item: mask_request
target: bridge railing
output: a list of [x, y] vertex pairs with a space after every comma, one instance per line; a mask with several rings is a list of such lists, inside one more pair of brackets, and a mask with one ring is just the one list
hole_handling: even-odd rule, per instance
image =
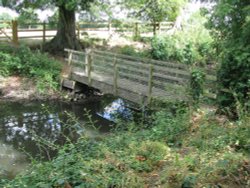
[[[188, 85], [190, 74], [187, 66], [182, 64], [158, 61], [155, 60], [138, 58], [125, 55], [117, 54], [109, 52], [97, 50], [87, 50], [84, 52], [80, 52], [72, 50], [66, 49], [64, 50], [68, 52], [68, 58], [66, 59], [72, 66], [71, 72], [83, 72], [88, 78], [88, 82], [90, 86], [92, 79], [96, 79], [97, 74], [103, 78], [111, 78], [105, 80], [113, 85], [113, 94], [117, 94], [117, 89], [123, 86], [129, 89], [147, 97], [149, 102], [154, 96], [168, 96], [171, 98], [178, 98], [185, 99], [185, 90]], [[126, 81], [131, 81], [128, 83], [133, 83], [133, 85], [126, 85]]]
[[[147, 97], [149, 102], [152, 97], [158, 96], [162, 96], [171, 98], [186, 99], [188, 95], [187, 90], [190, 86], [190, 71], [188, 66], [183, 64], [170, 62], [166, 62], [149, 59], [133, 57], [125, 55], [112, 53], [107, 51], [102, 51], [95, 49], [88, 49], [83, 52], [76, 51], [68, 49], [64, 50], [68, 52], [67, 60], [73, 69], [69, 72], [77, 72], [84, 73], [88, 78], [88, 84], [91, 85], [93, 79], [97, 76], [102, 77], [98, 79], [110, 78], [104, 81], [113, 86], [113, 94], [117, 95], [117, 90], [121, 87], [125, 87], [142, 95]], [[210, 73], [206, 75], [205, 88], [205, 96], [209, 98], [216, 98], [216, 76]], [[126, 81], [130, 81], [131, 85], [126, 85]]]

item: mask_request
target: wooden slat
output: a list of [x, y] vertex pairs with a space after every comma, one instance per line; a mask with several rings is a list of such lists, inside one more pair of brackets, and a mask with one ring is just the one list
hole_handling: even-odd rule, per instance
[[[43, 38], [43, 36], [41, 35], [38, 36], [38, 35], [34, 36], [18, 36], [18, 38]], [[46, 35], [46, 37], [54, 37], [56, 35]]]
[[64, 51], [69, 52], [73, 52], [75, 54], [86, 55], [86, 53], [82, 51], [77, 51], [70, 49], [64, 49]]
[[[189, 75], [187, 72], [175, 70], [173, 69], [164, 69], [157, 66], [154, 66], [155, 72], [154, 77], [159, 78], [165, 79], [176, 83], [186, 83], [188, 79]], [[120, 61], [121, 60], [117, 59], [118, 63], [118, 67], [123, 70], [129, 72], [131, 72], [131, 74], [147, 74], [147, 68], [150, 66], [148, 65], [137, 63], [139, 64], [131, 62], [127, 65], [129, 65], [129, 67], [121, 63], [124, 63], [125, 61], [124, 60]], [[182, 74], [185, 73], [184, 76], [184, 78], [178, 77], [178, 76]], [[172, 72], [174, 74], [170, 75], [169, 74], [167, 74]], [[127, 64], [129, 62], [127, 61], [126, 61]], [[111, 66], [110, 64], [110, 68], [112, 68]], [[104, 58], [101, 59], [104, 60]], [[99, 57], [101, 57], [100, 55]]]
[[175, 68], [187, 69], [188, 66], [183, 64], [177, 63], [166, 62], [149, 59], [136, 57], [134, 57], [130, 56], [121, 54], [118, 54], [110, 52], [97, 50], [93, 50], [93, 52], [99, 54], [97, 53], [112, 56], [116, 56], [118, 58], [129, 60], [130, 60], [142, 63], [151, 63], [155, 65], [162, 66], [177, 67]]
[[[164, 74], [172, 74], [172, 76], [176, 75], [177, 76], [181, 76], [187, 78], [189, 78], [190, 74], [187, 70], [183, 70], [175, 68], [171, 68], [160, 65], [162, 66], [160, 66], [156, 64], [153, 64], [156, 71], [156, 72], [160, 72]], [[149, 64], [141, 63], [143, 62], [138, 62], [122, 59], [118, 57], [117, 56], [117, 61], [119, 65], [122, 64], [126, 64], [137, 69], [140, 68], [140, 69], [147, 70]], [[113, 56], [108, 56], [95, 54], [93, 55], [99, 59], [103, 59], [102, 60], [106, 59], [108, 60], [104, 63], [109, 63], [109, 59], [111, 62], [111, 57]]]

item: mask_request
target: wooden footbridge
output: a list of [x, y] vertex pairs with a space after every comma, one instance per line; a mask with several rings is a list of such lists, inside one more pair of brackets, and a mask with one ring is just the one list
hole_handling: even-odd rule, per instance
[[162, 98], [170, 100], [186, 100], [187, 98], [186, 89], [189, 85], [190, 74], [186, 65], [175, 63], [165, 62], [148, 59], [143, 59], [124, 55], [116, 54], [109, 52], [97, 50], [92, 50], [88, 49], [83, 52], [66, 49], [64, 50], [69, 53], [66, 59], [71, 68], [69, 78], [69, 80], [64, 80], [62, 85], [67, 86], [72, 85], [72, 90], [74, 85], [69, 83], [81, 83], [97, 89], [106, 94], [112, 94], [138, 104], [142, 104], [145, 105], [150, 104], [153, 98]]

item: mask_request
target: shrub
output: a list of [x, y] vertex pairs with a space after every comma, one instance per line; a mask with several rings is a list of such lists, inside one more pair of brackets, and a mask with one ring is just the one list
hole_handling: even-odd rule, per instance
[[234, 114], [237, 114], [237, 101], [239, 101], [242, 107], [246, 108], [249, 112], [250, 108], [250, 95], [249, 91], [250, 85], [250, 58], [249, 60], [250, 55], [249, 50], [250, 52], [250, 45], [247, 47], [239, 44], [238, 46], [229, 48], [226, 50], [224, 50], [223, 58], [222, 59], [220, 68], [218, 72], [218, 76], [219, 86], [220, 90], [217, 99], [219, 104], [222, 109], [226, 109], [226, 108]]
[[162, 139], [170, 145], [181, 145], [182, 139], [181, 141], [181, 137], [185, 134], [189, 127], [189, 124], [188, 117], [187, 113], [180, 113], [175, 116], [172, 115], [168, 112], [162, 111], [158, 111], [154, 116], [154, 121], [153, 125], [156, 126], [152, 128], [150, 138], [154, 140], [158, 140]]
[[160, 60], [170, 60], [175, 58], [175, 50], [176, 48], [174, 40], [169, 37], [157, 36], [153, 37], [153, 38], [151, 42], [151, 46], [152, 50], [151, 53], [153, 58]]
[[205, 73], [197, 69], [194, 69], [191, 73], [191, 79], [190, 83], [191, 89], [191, 95], [193, 99], [194, 102], [197, 103], [198, 103], [204, 91], [202, 90], [204, 90], [205, 74]]
[[0, 53], [0, 64], [1, 66], [0, 70], [0, 74], [4, 76], [16, 74], [32, 78], [35, 78], [38, 87], [40, 92], [45, 91], [45, 89], [56, 89], [59, 78], [61, 68], [59, 63], [51, 58], [49, 58], [47, 54], [43, 54], [39, 51], [34, 52], [24, 46], [18, 48], [7, 48]]
[[15, 72], [17, 68], [17, 65], [21, 64], [20, 63], [20, 59], [16, 57], [11, 56], [11, 55], [6, 53], [0, 52], [0, 75], [3, 76], [9, 76], [10, 74]]

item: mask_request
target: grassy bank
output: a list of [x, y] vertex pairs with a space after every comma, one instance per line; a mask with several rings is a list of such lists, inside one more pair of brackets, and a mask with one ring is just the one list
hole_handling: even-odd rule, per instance
[[[18, 187], [38, 187], [42, 188], [51, 187], [84, 187], [89, 188], [104, 187], [136, 187], [162, 187], [166, 188], [181, 187], [246, 187], [250, 186], [250, 162], [249, 158], [250, 150], [250, 117], [246, 115], [240, 120], [236, 122], [232, 122], [224, 117], [216, 115], [214, 111], [208, 110], [200, 110], [193, 112], [187, 109], [182, 109], [177, 112], [173, 113], [163, 110], [152, 115], [147, 121], [152, 123], [136, 123], [132, 122], [128, 123], [120, 122], [116, 131], [114, 131], [107, 136], [96, 139], [92, 139], [82, 135], [76, 144], [70, 143], [60, 148], [58, 156], [51, 161], [45, 162], [34, 162], [30, 169], [16, 177], [13, 181], [1, 180], [1, 187], [9, 188]], [[54, 145], [51, 142], [48, 147]]]
[[[40, 95], [46, 95], [55, 91], [59, 88], [59, 84], [61, 68], [61, 64], [52, 58], [51, 58], [46, 54], [42, 53], [39, 51], [32, 51], [26, 46], [17, 47], [1, 45], [0, 48], [0, 77], [5, 78], [12, 76], [20, 77], [22, 78], [26, 78], [26, 84], [30, 83], [29, 87], [35, 86], [36, 93]], [[9, 79], [4, 79], [7, 81]], [[30, 82], [32, 81], [32, 85]]]

